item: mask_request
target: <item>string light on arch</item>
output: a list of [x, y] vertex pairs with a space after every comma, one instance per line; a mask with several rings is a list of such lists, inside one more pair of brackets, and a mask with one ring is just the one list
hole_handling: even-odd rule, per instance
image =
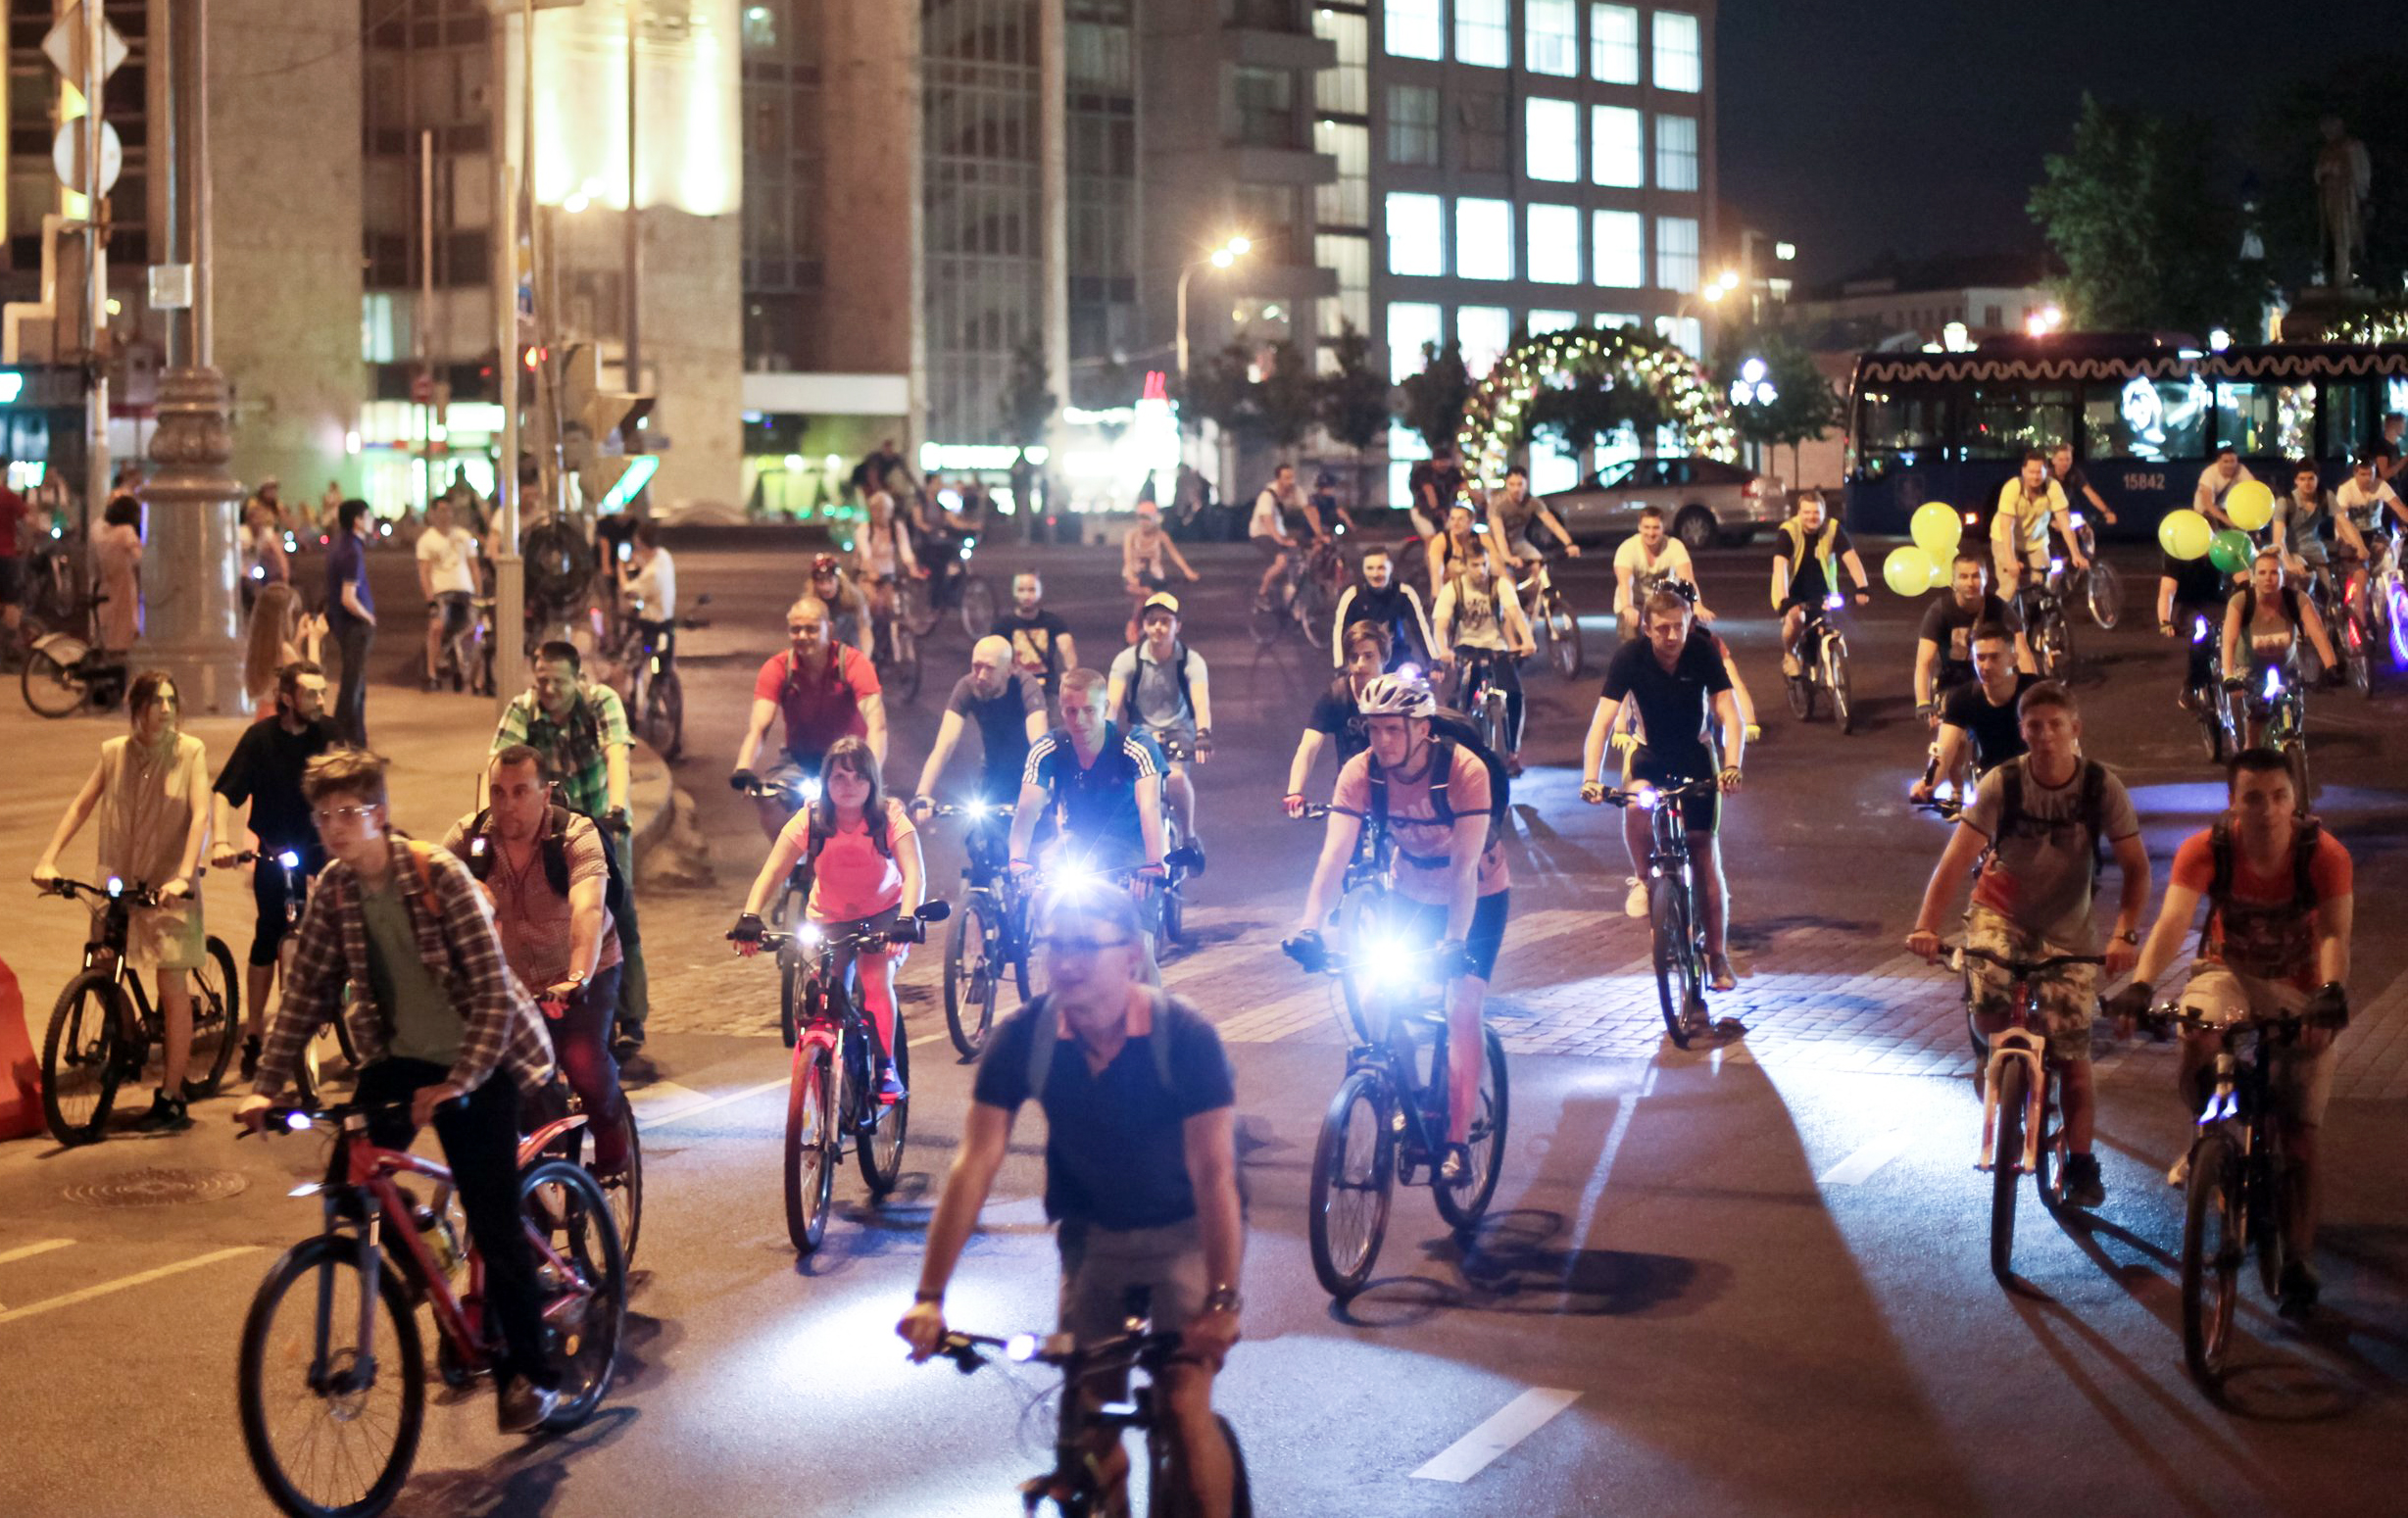
[[1514, 452], [1528, 444], [1530, 428], [1526, 418], [1539, 393], [1591, 377], [1646, 388], [1681, 431], [1691, 455], [1725, 460], [1737, 459], [1738, 441], [1728, 406], [1699, 363], [1673, 345], [1618, 326], [1601, 334], [1566, 331], [1534, 336], [1501, 357], [1488, 377], [1474, 387], [1457, 431], [1457, 455], [1463, 460], [1468, 481], [1499, 481]]

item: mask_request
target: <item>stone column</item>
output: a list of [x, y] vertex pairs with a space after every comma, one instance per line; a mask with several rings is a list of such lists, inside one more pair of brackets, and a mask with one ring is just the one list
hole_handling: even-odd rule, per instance
[[224, 377], [211, 367], [171, 369], [160, 380], [156, 429], [150, 442], [154, 469], [143, 491], [149, 521], [144, 569], [147, 631], [134, 652], [135, 664], [164, 667], [173, 676], [188, 714], [248, 714], [249, 703], [242, 679], [244, 650], [237, 585], [236, 528], [245, 491], [231, 475], [230, 393]]

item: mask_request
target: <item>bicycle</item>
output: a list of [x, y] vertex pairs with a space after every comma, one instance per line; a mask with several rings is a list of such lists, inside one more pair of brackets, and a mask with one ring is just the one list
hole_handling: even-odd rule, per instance
[[[922, 674], [916, 640], [921, 634], [914, 629], [915, 606], [924, 605], [922, 582], [907, 574], [899, 577], [893, 605], [882, 614], [873, 608], [870, 613], [872, 624], [872, 663], [885, 689], [894, 691], [900, 701], [914, 701], [920, 689]], [[927, 625], [934, 626], [934, 613], [926, 613]]]
[[[246, 1451], [271, 1502], [294, 1518], [355, 1518], [383, 1511], [409, 1478], [421, 1431], [427, 1383], [417, 1307], [429, 1306], [438, 1337], [437, 1373], [448, 1387], [462, 1390], [493, 1372], [499, 1329], [485, 1309], [483, 1260], [452, 1217], [452, 1173], [438, 1162], [377, 1145], [367, 1136], [369, 1113], [409, 1109], [395, 1105], [270, 1108], [265, 1132], [303, 1132], [323, 1122], [333, 1128], [334, 1144], [324, 1180], [293, 1191], [321, 1200], [323, 1228], [287, 1250], [266, 1275], [245, 1318], [238, 1358], [238, 1398]], [[565, 1432], [589, 1419], [609, 1390], [623, 1327], [627, 1270], [620, 1241], [602, 1191], [584, 1169], [543, 1155], [554, 1138], [586, 1120], [573, 1113], [519, 1141], [520, 1202], [544, 1302], [545, 1353], [561, 1382], [562, 1400], [545, 1429]], [[397, 1182], [406, 1173], [435, 1186], [435, 1202], [417, 1204]]]
[[[49, 1132], [60, 1145], [73, 1148], [102, 1139], [120, 1087], [128, 1080], [141, 1081], [154, 1047], [165, 1048], [165, 1015], [153, 1007], [142, 976], [129, 972], [125, 954], [132, 908], [160, 906], [155, 890], [113, 878], [102, 887], [60, 877], [45, 890], [68, 901], [83, 895], [99, 902], [80, 969], [59, 994], [48, 1024], [41, 1054], [42, 1106]], [[232, 956], [221, 939], [207, 937], [203, 964], [189, 971], [192, 1026], [189, 1066], [206, 1074], [185, 1084], [188, 1101], [216, 1096], [240, 1039], [239, 983]]]
[[20, 675], [21, 692], [28, 708], [41, 717], [58, 719], [83, 711], [112, 710], [123, 698], [130, 676], [130, 665], [124, 655], [100, 648], [94, 623], [98, 608], [111, 598], [97, 594], [78, 599], [69, 619], [82, 623], [84, 632], [51, 631], [35, 638], [26, 650]]
[[[435, 667], [421, 671], [432, 684], [477, 696], [492, 696], [492, 598], [479, 596], [462, 596], [461, 614], [446, 621]], [[436, 609], [429, 603], [430, 616]], [[418, 662], [424, 664], [422, 654]]]
[[1527, 577], [1516, 581], [1514, 591], [1523, 597], [1525, 616], [1535, 641], [1544, 644], [1548, 662], [1567, 681], [1578, 678], [1583, 669], [1585, 654], [1578, 620], [1551, 579], [1551, 564], [1560, 553], [1560, 547], [1528, 562]]
[[1702, 910], [1682, 803], [1687, 797], [1719, 790], [1718, 778], [1706, 777], [1667, 788], [1644, 783], [1625, 789], [1606, 789], [1603, 799], [1618, 807], [1637, 806], [1650, 814], [1650, 844], [1647, 878], [1652, 959], [1661, 1014], [1676, 1048], [1687, 1050], [1695, 1036], [1713, 1030], [1705, 1000], [1708, 983]]
[[2372, 699], [2370, 634], [2359, 608], [2363, 598], [2358, 593], [2361, 577], [2355, 557], [2336, 551], [2340, 565], [2317, 564], [2311, 572], [2307, 592], [2332, 636], [2341, 662], [2343, 678], [2364, 698]]
[[[1482, 1028], [1485, 1058], [1466, 1137], [1472, 1163], [1451, 1183], [1439, 1174], [1448, 1143], [1450, 1045], [1444, 999], [1455, 966], [1435, 962], [1435, 951], [1378, 931], [1374, 918], [1347, 954], [1329, 949], [1317, 931], [1283, 941], [1282, 951], [1307, 972], [1336, 980], [1339, 1021], [1349, 1045], [1346, 1073], [1324, 1116], [1315, 1148], [1308, 1204], [1308, 1237], [1316, 1278], [1336, 1300], [1349, 1300], [1367, 1282], [1383, 1242], [1396, 1183], [1429, 1185], [1438, 1213], [1458, 1234], [1474, 1229], [1484, 1214], [1498, 1183], [1509, 1119], [1509, 1086], [1504, 1052], [1494, 1028]], [[1415, 1029], [1429, 1029], [1426, 1062]]]
[[[291, 1077], [299, 1106], [317, 1106], [331, 1083], [327, 1073], [331, 1056], [338, 1054], [342, 1063], [356, 1074], [360, 1059], [345, 1015], [338, 1014], [317, 1029], [304, 1049]], [[288, 980], [300, 922], [305, 914], [308, 898], [314, 886], [314, 876], [302, 872], [303, 858], [298, 851], [288, 849], [267, 857], [247, 849], [233, 857], [236, 864], [250, 863], [255, 868], [274, 867], [285, 874], [285, 935], [276, 948], [279, 979]]]
[[1496, 673], [1499, 662], [1514, 658], [1509, 652], [1465, 646], [1455, 650], [1455, 659], [1460, 667], [1461, 707], [1474, 723], [1482, 742], [1495, 754], [1507, 755], [1516, 751], [1509, 730], [1509, 697]]
[[1827, 596], [1819, 606], [1807, 605], [1798, 636], [1799, 674], [1784, 677], [1791, 710], [1801, 720], [1810, 720], [1815, 713], [1817, 691], [1828, 693], [1835, 720], [1843, 734], [1852, 733], [1853, 711], [1845, 638], [1829, 614], [1845, 605], [1845, 596], [1836, 593]]
[[[1007, 968], [1023, 1004], [1031, 999], [1026, 908], [1022, 894], [1008, 873], [971, 849], [963, 872], [965, 887], [960, 908], [952, 915], [948, 926], [943, 984], [949, 1037], [965, 1061], [977, 1058], [994, 1022], [1002, 981]], [[966, 816], [974, 827], [1009, 822], [1014, 808], [979, 803], [968, 806], [942, 806], [932, 810], [935, 817]]]
[[2221, 764], [2229, 748], [2237, 748], [2233, 731], [2233, 716], [2226, 700], [2218, 622], [2207, 614], [2193, 612], [2190, 617], [2189, 640], [2193, 650], [2204, 648], [2204, 657], [2193, 665], [2200, 671], [2198, 679], [2186, 679], [2185, 702], [2200, 728], [2202, 747], [2210, 764]]
[[[835, 954], [842, 948], [859, 954], [878, 952], [895, 943], [925, 943], [925, 924], [949, 916], [949, 905], [936, 899], [888, 929], [830, 938], [817, 924], [807, 922], [793, 932], [762, 932], [759, 944], [775, 955], [781, 978], [791, 985], [798, 1031], [787, 1039], [795, 1051], [791, 1066], [783, 1156], [785, 1212], [790, 1241], [799, 1254], [810, 1255], [823, 1242], [835, 1169], [851, 1135], [859, 1168], [874, 1202], [888, 1195], [899, 1181], [909, 1120], [909, 1096], [890, 1104], [875, 1099], [877, 1072], [870, 1059], [876, 1037], [851, 994], [832, 972]], [[893, 1060], [899, 1077], [909, 1086], [909, 1044], [900, 1006], [895, 1010]]]
[[[1127, 1431], [1136, 1430], [1146, 1442], [1149, 1518], [1181, 1518], [1193, 1512], [1183, 1476], [1184, 1456], [1157, 1390], [1165, 1368], [1181, 1354], [1182, 1334], [1153, 1329], [1150, 1289], [1136, 1286], [1124, 1297], [1124, 1333], [1081, 1349], [1068, 1335], [1020, 1334], [1003, 1338], [957, 1332], [947, 1334], [938, 1352], [966, 1376], [988, 1363], [987, 1350], [998, 1350], [1011, 1362], [1044, 1364], [1063, 1372], [1062, 1395], [1076, 1410], [1060, 1418], [1052, 1470], [1018, 1487], [1024, 1513], [1033, 1514], [1049, 1500], [1063, 1518], [1125, 1518], [1130, 1509], [1125, 1482], [1106, 1485], [1095, 1447], [1104, 1434], [1116, 1448]], [[1226, 1417], [1215, 1417], [1230, 1453], [1234, 1477], [1233, 1518], [1253, 1518], [1251, 1488], [1239, 1441]], [[1150, 1384], [1131, 1388], [1125, 1396], [1098, 1406], [1076, 1398], [1081, 1382], [1121, 1378], [1132, 1370], [1144, 1372]]]
[[1287, 566], [1271, 598], [1255, 600], [1250, 614], [1250, 627], [1257, 647], [1267, 648], [1278, 642], [1291, 625], [1299, 629], [1309, 647], [1322, 648], [1337, 596], [1326, 576], [1334, 563], [1343, 584], [1344, 563], [1333, 539], [1323, 538], [1308, 546], [1301, 543], [1286, 550]]
[[[621, 1243], [623, 1258], [631, 1269], [640, 1232], [644, 1184], [640, 1129], [632, 1103], [621, 1101], [621, 1116], [625, 1137], [625, 1154], [622, 1169], [607, 1175], [600, 1170], [596, 1150], [587, 1144], [585, 1130], [592, 1120], [572, 1089], [559, 1097], [561, 1113], [578, 1117], [581, 1125], [562, 1126], [559, 1119], [547, 1119], [536, 1131], [552, 1135], [543, 1151], [546, 1155], [579, 1166], [592, 1176], [607, 1200]], [[538, 1004], [549, 1020], [560, 1016], [565, 1007], [539, 997]], [[556, 1072], [555, 1081], [565, 1088], [566, 1079]]]
[[2119, 621], [2123, 603], [2123, 589], [2118, 571], [2098, 554], [2094, 530], [2082, 513], [2071, 514], [2075, 542], [2088, 563], [2079, 569], [2063, 560], [2052, 561], [2051, 569], [2066, 601], [2083, 605], [2097, 627], [2104, 631], [2113, 630]]
[[[2037, 582], [2026, 587], [2021, 596], [2028, 644], [2033, 654], [2037, 671], [2042, 679], [2070, 680], [2077, 661], [2072, 627], [2061, 599], [2045, 575]], [[2052, 569], [2062, 563], [2052, 560]]]
[[[1976, 1167], [1992, 1175], [1990, 1260], [1994, 1278], [2003, 1286], [2014, 1288], [2012, 1257], [2019, 1177], [2029, 1171], [2043, 1206], [2052, 1217], [2061, 1219], [2072, 1209], [2063, 1175], [2070, 1154], [2060, 1102], [2061, 1070], [2049, 1052], [2041, 1022], [2038, 981], [2068, 966], [2104, 964], [2096, 955], [2055, 955], [2021, 962], [1964, 944], [1955, 947], [1950, 969], [1966, 973], [1965, 959], [1978, 959], [1999, 967], [2012, 977], [2007, 1026], [1994, 1034], [1976, 1034], [1978, 1051], [1985, 1048], [1982, 1084], [1985, 1100], [1983, 1134]], [[1969, 1027], [1975, 1014], [1972, 981], [1967, 971], [1966, 1006]]]
[[1394, 874], [1394, 844], [1389, 831], [1366, 812], [1330, 804], [1307, 804], [1297, 818], [1302, 821], [1321, 820], [1334, 813], [1354, 817], [1365, 824], [1344, 875], [1340, 902], [1331, 918], [1349, 942], [1367, 918], [1379, 918], [1389, 909]]
[[2156, 1030], [2174, 1029], [2216, 1036], [2212, 1094], [2199, 1116], [2187, 1155], [2181, 1267], [2185, 1354], [2189, 1374], [2211, 1397], [2219, 1396], [2238, 1299], [2241, 1261], [2254, 1250], [2264, 1292], [2277, 1298], [2287, 1255], [2283, 1228], [2287, 1216], [2287, 1174], [2271, 1067], [2273, 1053], [2310, 1027], [2339, 1027], [2340, 1018], [2246, 1016], [2230, 1022], [2213, 1021], [2176, 1004], [2152, 1008], [2143, 1020]]
[[2286, 662], [2268, 665], [2262, 681], [2253, 687], [2248, 677], [2229, 674], [2223, 682], [2227, 697], [2234, 749], [2241, 748], [2251, 726], [2260, 728], [2256, 745], [2281, 751], [2290, 775], [2299, 812], [2306, 813], [2311, 799], [2305, 733], [2305, 693], [2300, 680]]
[[[1184, 832], [1167, 802], [1161, 808], [1165, 847], [1165, 873], [1157, 888], [1155, 915], [1163, 945], [1185, 944], [1184, 885], [1193, 872], [1195, 854], [1185, 841]], [[1167, 734], [1158, 739], [1167, 759], [1190, 767], [1189, 784], [1194, 785], [1192, 746], [1179, 734]]]
[[[622, 695], [625, 710], [631, 715], [636, 733], [667, 762], [675, 762], [682, 751], [683, 697], [681, 679], [675, 665], [675, 632], [709, 627], [709, 620], [691, 614], [657, 620], [629, 615], [620, 655], [625, 683]], [[710, 594], [697, 598], [697, 608], [711, 604]]]
[[914, 637], [923, 639], [933, 631], [947, 609], [956, 610], [967, 638], [973, 642], [991, 632], [997, 614], [993, 589], [970, 567], [977, 539], [974, 535], [956, 540], [948, 535], [926, 539], [928, 546], [942, 548], [942, 557], [929, 565], [929, 576], [923, 580], [905, 579], [901, 587], [900, 606]]

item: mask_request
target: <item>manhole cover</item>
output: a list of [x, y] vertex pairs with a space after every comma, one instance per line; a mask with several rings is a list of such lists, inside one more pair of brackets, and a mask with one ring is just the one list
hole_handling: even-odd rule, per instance
[[101, 1181], [65, 1187], [63, 1195], [69, 1200], [101, 1207], [142, 1207], [227, 1200], [247, 1190], [248, 1178], [238, 1172], [141, 1166]]

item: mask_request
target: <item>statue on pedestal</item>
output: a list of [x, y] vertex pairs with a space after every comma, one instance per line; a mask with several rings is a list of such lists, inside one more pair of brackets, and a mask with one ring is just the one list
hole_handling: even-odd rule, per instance
[[2320, 220], [2320, 264], [2330, 286], [2337, 290], [2351, 288], [2356, 282], [2357, 261], [2365, 251], [2365, 221], [2371, 188], [2371, 161], [2363, 143], [2347, 134], [2340, 117], [2328, 115], [2319, 123], [2324, 142], [2314, 166]]

